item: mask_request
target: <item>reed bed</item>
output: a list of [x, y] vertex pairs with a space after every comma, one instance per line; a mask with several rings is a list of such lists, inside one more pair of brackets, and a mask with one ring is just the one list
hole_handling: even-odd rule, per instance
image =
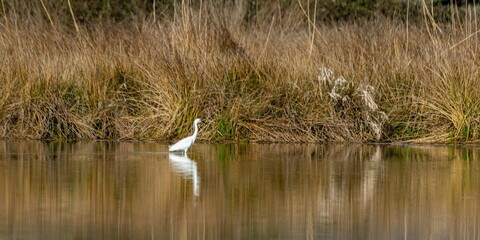
[[476, 7], [467, 6], [465, 16], [441, 24], [430, 18], [431, 9], [426, 8], [424, 21], [412, 22], [379, 16], [356, 21], [316, 22], [314, 17], [302, 11], [302, 6], [291, 7], [278, 16], [266, 10], [252, 21], [244, 18], [248, 8], [240, 3], [216, 8], [211, 2], [198, 5], [177, 5], [171, 18], [139, 17], [128, 22], [99, 21], [94, 24], [83, 24], [74, 18], [64, 25], [46, 17], [42, 20], [20, 19], [5, 13], [0, 26], [0, 138], [56, 139], [141, 139], [170, 140], [185, 136], [191, 132], [193, 119], [200, 117], [206, 120], [198, 136], [201, 140], [216, 141], [305, 142], [358, 142], [387, 141], [476, 143], [480, 138], [480, 87], [478, 25]]

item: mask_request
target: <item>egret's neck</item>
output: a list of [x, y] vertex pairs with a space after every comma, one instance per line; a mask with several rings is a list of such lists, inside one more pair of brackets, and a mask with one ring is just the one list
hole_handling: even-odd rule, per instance
[[198, 128], [197, 123], [196, 121], [194, 124], [194, 132], [192, 136], [196, 137], [198, 132]]

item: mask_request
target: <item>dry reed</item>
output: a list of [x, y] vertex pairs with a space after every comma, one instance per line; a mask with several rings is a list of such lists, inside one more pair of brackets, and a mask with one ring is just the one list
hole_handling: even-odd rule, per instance
[[[448, 23], [438, 23], [427, 19], [422, 24], [405, 23], [382, 17], [354, 22], [330, 23], [310, 21], [297, 5], [287, 9], [278, 17], [266, 11], [253, 21], [245, 21], [246, 6], [239, 4], [219, 8], [206, 2], [201, 6], [177, 6], [173, 19], [141, 19], [127, 23], [100, 22], [95, 25], [62, 25], [51, 19], [42, 21], [19, 20], [7, 15], [0, 25], [0, 82], [0, 138], [60, 139], [153, 139], [168, 140], [190, 134], [192, 120], [198, 116], [207, 120], [198, 138], [211, 141], [238, 140], [274, 142], [378, 141], [477, 142], [480, 138], [480, 101], [479, 66], [476, 8], [469, 8], [469, 17]], [[322, 75], [331, 70], [329, 78]], [[76, 19], [70, 8], [71, 19]]]

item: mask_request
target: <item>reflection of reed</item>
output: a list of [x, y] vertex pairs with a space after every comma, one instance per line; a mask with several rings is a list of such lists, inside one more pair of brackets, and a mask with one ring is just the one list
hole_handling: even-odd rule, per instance
[[[324, 146], [320, 145], [198, 145], [192, 155], [197, 162], [185, 158], [145, 155], [140, 153], [165, 151], [166, 146], [156, 143], [125, 143], [111, 142], [70, 144], [30, 142], [0, 142], [0, 235], [16, 239], [40, 238], [45, 239], [104, 239], [108, 238], [192, 239], [303, 239], [402, 239], [454, 239], [478, 237], [480, 232], [480, 160], [480, 149], [351, 145]], [[201, 197], [191, 204], [192, 191], [189, 179], [194, 179], [194, 173], [202, 176]], [[183, 177], [172, 174], [172, 169]]]
[[[9, 236], [16, 239], [121, 239], [146, 238], [139, 235], [137, 224], [144, 225], [149, 223], [145, 218], [152, 215], [146, 211], [139, 217], [135, 213], [144, 209], [155, 209], [154, 204], [147, 204], [143, 196], [155, 197], [153, 183], [169, 183], [169, 178], [161, 178], [157, 176], [169, 176], [168, 163], [164, 161], [150, 161], [140, 154], [125, 155], [127, 153], [160, 151], [166, 147], [155, 144], [148, 144], [105, 142], [95, 143], [95, 142], [71, 144], [59, 143], [47, 143], [32, 141], [20, 142], [12, 141], [7, 143], [0, 141], [0, 183], [0, 219], [0, 236]], [[167, 196], [158, 196], [158, 202]], [[136, 160], [147, 164], [134, 164]], [[159, 164], [164, 167], [154, 167]], [[170, 191], [165, 186], [163, 190]]]
[[193, 183], [193, 191], [194, 195], [198, 197], [200, 193], [200, 182], [197, 170], [197, 166], [196, 162], [190, 159], [186, 154], [182, 155], [177, 154], [173, 153], [169, 153], [169, 158], [171, 165], [175, 172], [176, 172], [184, 178], [187, 179], [191, 179]]

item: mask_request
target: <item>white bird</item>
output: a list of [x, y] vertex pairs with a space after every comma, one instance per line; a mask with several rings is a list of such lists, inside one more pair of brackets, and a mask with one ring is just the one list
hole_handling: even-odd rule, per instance
[[169, 152], [180, 151], [182, 151], [185, 155], [187, 151], [194, 143], [198, 132], [198, 128], [197, 124], [202, 122], [202, 120], [198, 118], [196, 118], [193, 124], [194, 128], [194, 133], [190, 136], [183, 139], [179, 141], [173, 145], [169, 147]]

